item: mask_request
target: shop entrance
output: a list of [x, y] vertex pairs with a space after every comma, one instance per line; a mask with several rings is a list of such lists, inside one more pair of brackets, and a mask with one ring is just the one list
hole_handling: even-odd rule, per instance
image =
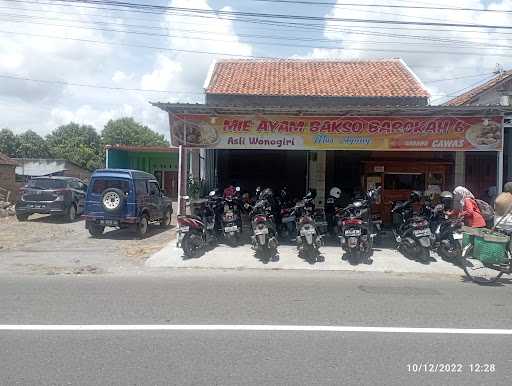
[[231, 150], [216, 150], [218, 181], [219, 187], [223, 187], [233, 183], [241, 187], [242, 191], [254, 192], [257, 186], [266, 187], [271, 187], [276, 191], [280, 189], [284, 186], [287, 186], [291, 197], [301, 198], [305, 195], [307, 183], [307, 170], [308, 152], [297, 150], [290, 151], [274, 150], [264, 150], [235, 149]]

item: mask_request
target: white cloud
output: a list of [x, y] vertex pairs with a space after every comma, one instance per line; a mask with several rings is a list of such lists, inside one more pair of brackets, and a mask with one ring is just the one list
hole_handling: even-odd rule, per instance
[[[412, 67], [433, 94], [432, 102], [439, 102], [443, 100], [442, 96], [451, 91], [457, 91], [466, 86], [490, 77], [497, 62], [502, 63], [506, 68], [512, 66], [512, 56], [506, 48], [495, 47], [499, 45], [511, 45], [510, 35], [496, 34], [484, 29], [479, 30], [471, 29], [428, 26], [401, 26], [405, 29], [385, 29], [389, 25], [381, 24], [371, 24], [379, 28], [368, 28], [366, 24], [329, 21], [325, 24], [324, 37], [339, 43], [340, 50], [313, 49], [310, 56], [317, 58], [341, 57], [346, 59], [365, 58], [401, 57]], [[443, 22], [464, 24], [512, 25], [512, 14], [485, 12], [413, 9], [345, 7], [340, 4], [345, 2], [338, 0], [338, 7], [334, 7], [326, 16], [333, 18], [341, 18], [428, 22], [439, 23]], [[448, 2], [430, 1], [427, 6], [444, 6], [466, 8], [482, 8], [483, 2], [476, 0], [455, 0]], [[505, 0], [487, 5], [489, 9], [512, 9], [512, 0]], [[488, 74], [480, 77], [457, 79], [444, 82], [430, 82], [442, 79], [456, 78], [476, 74]], [[414, 34], [421, 38], [413, 38]], [[442, 42], [447, 39], [452, 42]], [[469, 52], [475, 54], [465, 55]]]
[[[125, 46], [90, 44], [75, 41], [22, 35], [0, 35], [0, 74], [70, 82], [156, 90], [170, 90], [170, 94], [90, 88], [2, 79], [0, 83], [0, 96], [4, 102], [3, 106], [13, 106], [1, 118], [0, 127], [8, 126], [18, 131], [31, 128], [44, 135], [57, 126], [72, 121], [94, 125], [99, 131], [109, 119], [129, 115], [164, 134], [168, 135], [168, 119], [165, 113], [150, 105], [148, 101], [202, 102], [203, 96], [189, 91], [202, 92], [202, 85], [214, 56], [210, 55], [168, 51], [164, 53]], [[160, 23], [174, 37], [155, 39], [145, 37], [83, 29], [69, 29], [56, 26], [36, 24], [6, 23], [9, 30], [24, 33], [94, 40], [107, 43], [111, 41], [158, 46], [166, 46], [170, 49], [221, 52], [249, 55], [253, 52], [251, 46], [240, 42], [234, 30], [233, 22], [214, 16], [205, 20], [176, 14], [163, 17], [154, 16], [153, 20]], [[43, 11], [45, 17], [66, 18], [84, 22], [105, 21], [105, 12], [88, 8], [73, 8], [73, 17], [60, 14], [70, 9], [49, 5], [33, 5], [32, 9]], [[206, 0], [175, 0], [169, 2], [169, 6], [206, 9], [212, 9]], [[190, 37], [209, 37], [216, 33], [227, 34], [222, 37], [230, 42], [219, 42], [191, 39]], [[108, 22], [124, 24], [125, 13], [110, 14]], [[28, 14], [22, 5], [16, 5], [16, 12]], [[182, 29], [192, 29], [204, 31], [203, 33], [186, 33]], [[0, 6], [13, 6], [13, 3], [0, 0]], [[116, 24], [115, 29], [127, 29]]]

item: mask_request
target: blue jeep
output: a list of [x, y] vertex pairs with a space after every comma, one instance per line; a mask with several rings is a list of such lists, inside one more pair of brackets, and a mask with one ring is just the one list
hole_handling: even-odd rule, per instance
[[124, 228], [131, 226], [135, 229], [138, 235], [142, 237], [146, 235], [149, 222], [159, 222], [161, 226], [166, 227], [170, 226], [172, 211], [172, 201], [163, 194], [155, 177], [151, 174], [136, 170], [118, 169], [101, 169], [94, 172], [91, 178], [87, 193], [85, 207], [85, 225], [91, 235], [95, 237], [102, 234], [106, 226]]

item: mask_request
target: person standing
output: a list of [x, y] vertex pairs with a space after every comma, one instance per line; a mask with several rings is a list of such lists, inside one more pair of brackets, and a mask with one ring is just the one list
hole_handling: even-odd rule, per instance
[[470, 227], [481, 228], [486, 226], [485, 220], [481, 213], [481, 212], [474, 196], [466, 187], [459, 186], [454, 189], [453, 195], [454, 197], [454, 209], [453, 213], [464, 217], [464, 221], [465, 225]]
[[503, 192], [498, 195], [495, 200], [494, 205], [494, 225], [501, 229], [512, 230], [512, 215], [510, 212], [512, 208], [512, 182], [507, 182], [504, 186]]

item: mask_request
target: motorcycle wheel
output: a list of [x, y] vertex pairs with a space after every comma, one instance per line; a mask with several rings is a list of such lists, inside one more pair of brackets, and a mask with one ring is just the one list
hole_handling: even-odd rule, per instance
[[204, 246], [203, 240], [200, 236], [192, 234], [187, 234], [184, 238], [181, 243], [184, 254], [186, 258], [192, 258], [196, 256], [198, 251], [202, 249]]
[[225, 235], [225, 239], [227, 244], [231, 247], [237, 247], [239, 244], [239, 239], [238, 234], [236, 234], [232, 236], [228, 234], [229, 235]]
[[448, 240], [447, 239], [448, 243], [443, 243], [442, 241], [438, 249], [438, 253], [443, 259], [447, 260], [454, 261], [462, 256], [462, 249], [460, 243], [455, 240]]

